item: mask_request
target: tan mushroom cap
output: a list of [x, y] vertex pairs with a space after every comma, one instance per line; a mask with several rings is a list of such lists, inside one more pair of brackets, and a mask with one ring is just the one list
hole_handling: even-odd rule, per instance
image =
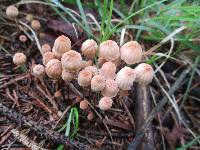
[[85, 70], [80, 71], [78, 75], [78, 84], [83, 87], [86, 87], [90, 85], [91, 84], [92, 76], [92, 72], [88, 70], [87, 70], [83, 69]]
[[114, 80], [106, 80], [106, 85], [104, 89], [103, 89], [101, 93], [102, 93], [102, 95], [107, 97], [111, 97], [111, 98], [116, 96], [118, 94], [119, 90], [117, 82]]
[[105, 97], [101, 98], [98, 105], [101, 110], [109, 110], [112, 106], [113, 100], [109, 97]]
[[11, 5], [12, 6], [8, 6], [6, 10], [6, 15], [10, 18], [16, 18], [17, 17], [19, 13], [17, 8], [15, 6]]
[[71, 48], [71, 40], [67, 37], [63, 35], [60, 36], [55, 40], [53, 48], [55, 51], [56, 52], [60, 54], [64, 54], [64, 53], [69, 51]]
[[40, 22], [38, 21], [40, 20], [32, 20], [31, 23], [31, 27], [36, 31], [40, 30], [41, 26]]
[[61, 62], [64, 69], [66, 70], [73, 71], [77, 71], [81, 69], [82, 65], [82, 58], [80, 54], [80, 53], [77, 52], [73, 50], [71, 50], [63, 54], [62, 59], [61, 57]]
[[53, 53], [51, 52], [47, 52], [43, 54], [43, 64], [46, 66], [49, 61], [53, 59], [55, 59], [55, 57]]
[[93, 120], [94, 116], [94, 113], [91, 111], [90, 110], [87, 116], [87, 118], [89, 121]]
[[136, 41], [130, 41], [126, 43], [120, 48], [121, 58], [122, 60], [128, 64], [134, 64], [140, 62], [142, 58], [142, 48], [140, 44]]
[[98, 68], [94, 65], [93, 66], [89, 66], [84, 68], [84, 70], [86, 70], [91, 71], [93, 76], [96, 75], [100, 74], [99, 73], [99, 72]]
[[45, 67], [42, 65], [38, 64], [34, 66], [33, 69], [33, 75], [37, 77], [42, 77], [45, 73]]
[[70, 71], [62, 70], [62, 75], [61, 75], [63, 80], [67, 82], [68, 82], [72, 81], [75, 77], [74, 73], [68, 72]]
[[80, 109], [85, 110], [88, 108], [88, 101], [86, 99], [80, 102]]
[[107, 40], [107, 41], [102, 42], [99, 47], [99, 56], [100, 58], [104, 58], [105, 60], [110, 61], [115, 60], [120, 57], [120, 54], [119, 47], [116, 42], [111, 40]]
[[56, 59], [53, 59], [49, 61], [46, 66], [46, 73], [50, 78], [57, 79], [61, 77], [62, 71], [62, 66], [60, 61]]
[[125, 66], [125, 67], [120, 70], [117, 74], [116, 79], [116, 81], [120, 89], [125, 90], [130, 90], [136, 77], [136, 73], [135, 73], [134, 69]]
[[27, 59], [25, 55], [22, 53], [15, 53], [13, 57], [13, 63], [16, 65], [20, 65], [25, 64]]
[[136, 80], [139, 84], [143, 84], [145, 85], [151, 83], [154, 75], [154, 71], [151, 65], [144, 63], [142, 63], [138, 65], [135, 69], [136, 76]]
[[104, 77], [100, 75], [96, 75], [92, 78], [91, 83], [91, 89], [96, 92], [102, 91], [105, 87], [106, 83], [106, 81]]
[[99, 70], [99, 74], [101, 75], [106, 79], [115, 79], [116, 75], [116, 65], [114, 63], [110, 62], [105, 62]]
[[20, 35], [19, 38], [20, 42], [25, 43], [27, 41], [27, 37], [24, 35]]
[[42, 45], [41, 49], [42, 55], [47, 52], [51, 52], [51, 48], [49, 44], [46, 43]]
[[86, 41], [82, 43], [81, 50], [84, 56], [86, 56], [86, 58], [90, 58], [91, 59], [95, 57], [97, 50], [97, 44], [93, 39], [90, 39], [86, 40]]

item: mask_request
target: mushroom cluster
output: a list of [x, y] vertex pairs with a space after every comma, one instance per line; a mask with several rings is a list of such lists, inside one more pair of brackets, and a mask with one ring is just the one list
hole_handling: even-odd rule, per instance
[[[69, 38], [63, 35], [61, 35], [56, 39], [52, 48], [47, 44], [42, 45], [41, 53], [43, 57], [43, 65], [39, 64], [34, 66], [33, 71], [33, 75], [37, 77], [43, 76], [45, 73], [50, 78], [57, 80], [61, 80], [67, 84], [73, 80], [75, 80], [79, 86], [85, 89], [91, 89], [92, 92], [98, 93], [102, 95], [98, 105], [101, 110], [107, 110], [111, 108], [113, 103], [113, 98], [119, 95], [120, 90], [121, 92], [130, 90], [134, 82], [145, 85], [150, 83], [153, 79], [154, 71], [150, 64], [143, 63], [139, 64], [134, 68], [129, 66], [141, 62], [142, 58], [142, 48], [140, 44], [136, 41], [130, 41], [119, 47], [115, 41], [109, 40], [103, 42], [98, 46], [97, 42], [91, 39], [86, 40], [81, 47], [81, 54], [77, 51], [71, 49], [71, 42]], [[14, 63], [18, 65], [24, 63], [25, 59], [23, 55], [18, 53], [13, 58]], [[80, 108], [83, 110], [87, 110], [89, 101], [86, 99], [80, 102]], [[90, 110], [87, 118], [91, 119], [93, 115]], [[98, 61], [95, 65], [94, 58], [98, 58]], [[15, 60], [19, 58], [21, 60]]]

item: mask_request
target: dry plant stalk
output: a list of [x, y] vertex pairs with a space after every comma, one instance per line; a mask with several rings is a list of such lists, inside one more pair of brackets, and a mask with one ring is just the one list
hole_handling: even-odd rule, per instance
[[16, 129], [12, 129], [11, 132], [14, 136], [15, 138], [19, 140], [22, 144], [33, 150], [47, 150], [49, 149], [42, 148], [39, 143], [37, 143], [32, 140], [22, 132], [20, 132], [20, 131]]

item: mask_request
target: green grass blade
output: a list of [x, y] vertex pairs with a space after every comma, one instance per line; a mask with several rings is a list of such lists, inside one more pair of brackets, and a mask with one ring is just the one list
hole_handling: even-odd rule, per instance
[[105, 33], [104, 30], [104, 26], [107, 14], [107, 12], [108, 0], [104, 0], [103, 14], [101, 24], [100, 37], [100, 39], [101, 41]]
[[[92, 33], [90, 29], [89, 25], [87, 21], [85, 13], [83, 9], [82, 4], [80, 0], [76, 0], [77, 5], [79, 9], [81, 16], [85, 25], [85, 30], [86, 28], [87, 33]], [[90, 36], [90, 34], [87, 35]]]
[[115, 32], [116, 32], [117, 29], [125, 22], [134, 16], [148, 9], [160, 4], [168, 0], [162, 0], [157, 2], [156, 2], [143, 8], [139, 10], [134, 13], [133, 13], [127, 17], [122, 21], [115, 26], [105, 38], [106, 39], [110, 38], [111, 35]]

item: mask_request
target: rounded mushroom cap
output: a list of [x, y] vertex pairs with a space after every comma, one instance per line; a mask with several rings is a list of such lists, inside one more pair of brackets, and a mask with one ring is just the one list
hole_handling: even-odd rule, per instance
[[43, 54], [43, 64], [46, 66], [49, 61], [53, 59], [55, 59], [55, 57], [53, 53], [51, 52], [47, 52]]
[[116, 76], [116, 65], [114, 63], [110, 62], [105, 62], [102, 66], [99, 71], [100, 76], [101, 75], [106, 79], [114, 79]]
[[120, 48], [121, 58], [122, 60], [128, 64], [134, 64], [140, 62], [142, 58], [142, 48], [140, 44], [136, 41], [130, 41], [126, 43]]
[[22, 53], [15, 53], [13, 57], [13, 63], [16, 65], [20, 65], [25, 64], [27, 59], [25, 55]]
[[100, 44], [99, 49], [99, 56], [100, 58], [104, 58], [105, 60], [110, 61], [114, 60], [120, 57], [120, 54], [119, 47], [116, 42], [111, 40], [107, 40]]
[[105, 78], [103, 76], [99, 75], [96, 75], [92, 78], [91, 83], [91, 89], [96, 92], [102, 91], [105, 87], [106, 83]]
[[61, 59], [63, 54], [59, 53], [56, 51], [55, 52], [55, 48], [53, 46], [52, 51], [53, 55], [57, 58], [55, 59], [59, 59], [60, 60]]
[[26, 16], [26, 20], [29, 22], [31, 22], [33, 19], [33, 15], [31, 14], [27, 14]]
[[136, 77], [136, 81], [140, 84], [145, 84], [145, 85], [150, 83], [152, 80], [154, 75], [154, 71], [151, 65], [144, 63], [142, 63], [138, 65], [135, 69]]
[[33, 75], [37, 77], [42, 77], [45, 73], [45, 67], [43, 65], [37, 64], [39, 65], [35, 65], [33, 68]]
[[109, 97], [105, 97], [101, 98], [98, 105], [101, 110], [109, 110], [112, 106], [113, 100]]
[[85, 70], [91, 71], [93, 76], [96, 75], [100, 74], [99, 73], [99, 71], [97, 67], [95, 66], [87, 66], [89, 67], [85, 67], [84, 71]]
[[67, 82], [69, 82], [73, 80], [75, 76], [74, 74], [68, 71], [64, 70], [62, 70], [62, 75], [61, 75], [63, 80]]
[[73, 50], [71, 50], [63, 54], [62, 59], [61, 57], [61, 62], [64, 69], [71, 71], [77, 71], [81, 69], [82, 65], [82, 59], [81, 55], [77, 52]]
[[91, 111], [90, 110], [87, 116], [87, 118], [89, 121], [93, 120], [94, 116], [94, 113]]
[[71, 48], [71, 40], [67, 37], [63, 35], [60, 36], [55, 40], [53, 48], [55, 51], [56, 52], [60, 54], [64, 54], [64, 53], [69, 51]]
[[16, 18], [17, 17], [19, 12], [18, 11], [18, 10], [15, 6], [11, 5], [12, 6], [8, 6], [6, 10], [6, 15], [10, 18]]
[[41, 26], [40, 22], [38, 21], [40, 20], [32, 20], [31, 23], [31, 27], [35, 30], [37, 31], [40, 30]]
[[87, 70], [83, 69], [85, 70], [80, 71], [78, 75], [78, 84], [83, 87], [86, 87], [90, 85], [91, 84], [92, 76], [92, 72], [88, 70]]
[[51, 52], [51, 48], [49, 44], [45, 43], [47, 44], [43, 44], [41, 48], [42, 55], [44, 55], [44, 53], [49, 52]]
[[125, 66], [125, 67], [120, 70], [117, 74], [116, 79], [116, 81], [120, 89], [125, 90], [130, 90], [136, 77], [136, 75], [134, 69]]
[[51, 78], [56, 79], [60, 77], [62, 73], [62, 66], [60, 61], [56, 59], [53, 59], [49, 61], [46, 66], [46, 74]]
[[102, 95], [107, 97], [111, 97], [111, 98], [116, 96], [118, 94], [119, 90], [117, 82], [114, 80], [106, 80], [106, 85], [104, 89], [103, 89], [101, 93], [102, 93]]
[[84, 56], [86, 56], [86, 58], [92, 58], [90, 59], [94, 58], [97, 51], [97, 44], [93, 39], [90, 39], [86, 40], [86, 41], [82, 43], [81, 50]]
[[88, 101], [86, 100], [84, 100], [80, 102], [80, 109], [85, 110], [88, 108]]
[[20, 35], [19, 38], [20, 41], [24, 43], [27, 41], [27, 37], [24, 35]]

